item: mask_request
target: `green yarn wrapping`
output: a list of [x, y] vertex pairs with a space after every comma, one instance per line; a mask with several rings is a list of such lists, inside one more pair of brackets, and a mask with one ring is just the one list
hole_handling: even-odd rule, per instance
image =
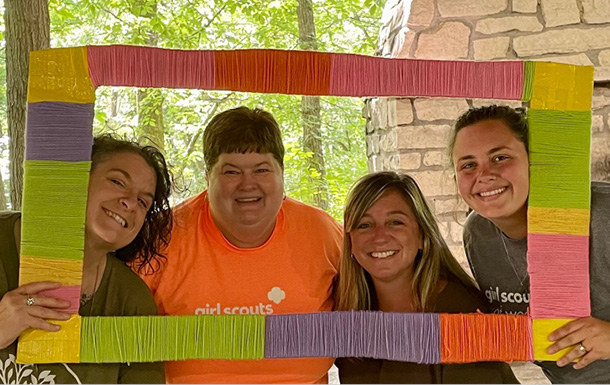
[[89, 175], [91, 162], [73, 162], [26, 160], [24, 170], [23, 221], [21, 254], [25, 256], [56, 258], [83, 259], [85, 221]]
[[530, 101], [532, 97], [533, 83], [535, 72], [535, 62], [531, 61], [524, 61], [524, 83], [522, 96], [521, 101]]
[[530, 182], [529, 205], [534, 207], [584, 209], [590, 209], [590, 156], [591, 134], [591, 111], [565, 111], [528, 109], [528, 116], [530, 135]]
[[264, 359], [265, 325], [265, 317], [260, 315], [203, 315], [201, 316], [162, 316], [110, 317], [83, 317], [81, 332], [81, 362], [146, 362], [193, 359]]

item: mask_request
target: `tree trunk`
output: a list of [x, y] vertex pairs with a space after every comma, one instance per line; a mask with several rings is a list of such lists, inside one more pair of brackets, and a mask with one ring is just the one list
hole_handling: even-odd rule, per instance
[[[310, 181], [316, 186], [316, 191], [314, 194], [314, 201], [317, 206], [325, 210], [328, 209], [328, 191], [326, 177], [324, 157], [321, 138], [320, 98], [316, 96], [302, 96], [301, 101], [301, 110], [303, 126], [303, 142], [304, 150], [313, 154], [308, 167], [311, 176], [311, 171], [315, 171], [315, 177], [310, 177]], [[299, 30], [299, 47], [304, 50], [318, 50], [318, 45], [316, 36], [313, 9], [311, 0], [299, 0], [297, 10]]]
[[[138, 125], [141, 131], [141, 136], [140, 143], [156, 146], [162, 153], [165, 153], [164, 142], [163, 105], [163, 98], [161, 90], [157, 89], [137, 89], [138, 116]], [[142, 0], [136, 2], [136, 6], [150, 5], [152, 9], [151, 13], [142, 14], [143, 17], [151, 18], [155, 16], [157, 12], [157, 2], [149, 0]], [[146, 43], [149, 47], [158, 45], [158, 36], [153, 32], [147, 32]]]
[[1, 169], [0, 170], [0, 211], [6, 210], [7, 208], [7, 203], [5, 195], [4, 181], [2, 176]]
[[49, 48], [50, 34], [49, 16], [47, 0], [5, 0], [6, 53], [7, 91], [7, 122], [10, 141], [10, 197], [13, 210], [21, 209], [23, 182], [24, 140], [27, 96], [27, 88], [29, 65], [29, 52], [35, 50]]
[[112, 89], [111, 94], [111, 99], [110, 116], [113, 120], [117, 117], [118, 113], [118, 107], [119, 109], [118, 103], [119, 93], [117, 89]]
[[165, 153], [164, 142], [163, 103], [161, 90], [155, 89], [138, 89], [137, 93], [138, 113], [138, 125], [140, 130], [140, 144], [152, 145], [156, 147], [163, 153]]

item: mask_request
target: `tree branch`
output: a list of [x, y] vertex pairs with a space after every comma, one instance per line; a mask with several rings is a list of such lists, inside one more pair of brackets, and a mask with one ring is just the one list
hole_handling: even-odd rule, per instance
[[103, 11], [107, 13], [116, 19], [121, 23], [124, 25], [128, 25], [128, 23], [122, 19], [117, 15], [111, 11], [102, 6], [97, 3], [94, 3], [93, 5]]
[[214, 104], [211, 111], [208, 114], [204, 122], [191, 138], [187, 146], [186, 157], [190, 156], [194, 150], [196, 144], [204, 129], [208, 124], [211, 119], [215, 116], [217, 111], [222, 104], [235, 94], [234, 91], [223, 98], [210, 98], [204, 97], [204, 100], [210, 101]]

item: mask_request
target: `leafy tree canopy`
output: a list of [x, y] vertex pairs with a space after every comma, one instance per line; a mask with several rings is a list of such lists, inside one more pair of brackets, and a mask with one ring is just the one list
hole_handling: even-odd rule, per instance
[[[118, 44], [154, 45], [166, 48], [195, 49], [225, 49], [260, 48], [298, 49], [299, 29], [297, 17], [299, 0], [50, 0], [51, 47]], [[163, 90], [145, 91], [128, 88], [105, 88], [98, 89], [93, 133], [112, 132], [131, 139], [140, 139], [143, 134], [142, 125], [162, 125], [165, 152], [183, 189], [176, 193], [176, 202], [205, 189], [201, 141], [202, 130], [214, 114], [238, 105], [264, 108], [274, 115], [282, 127], [286, 151], [286, 191], [289, 196], [311, 204], [314, 187], [310, 184], [312, 170], [306, 167], [307, 159], [314, 155], [303, 150], [300, 96], [253, 94], [191, 90]], [[326, 167], [326, 181], [329, 193], [329, 212], [339, 220], [342, 216], [342, 209], [347, 191], [355, 179], [367, 171], [361, 98], [322, 97], [321, 102], [322, 143]], [[332, 1], [314, 0], [312, 4], [318, 44], [320, 51], [374, 54], [383, 5], [383, 0], [346, 0]]]

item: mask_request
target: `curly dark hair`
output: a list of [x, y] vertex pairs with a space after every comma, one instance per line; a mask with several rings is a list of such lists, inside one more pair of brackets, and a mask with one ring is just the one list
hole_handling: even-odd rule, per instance
[[92, 150], [92, 170], [100, 163], [118, 153], [133, 153], [141, 156], [154, 171], [156, 175], [156, 185], [154, 199], [146, 215], [143, 226], [133, 241], [128, 245], [115, 251], [115, 256], [122, 261], [135, 264], [139, 273], [143, 271], [147, 274], [151, 274], [160, 267], [160, 259], [166, 259], [161, 252], [169, 243], [173, 219], [172, 211], [168, 200], [171, 194], [173, 179], [169, 171], [164, 157], [158, 149], [152, 146], [142, 146], [135, 142], [113, 138], [109, 133], [94, 138]]

